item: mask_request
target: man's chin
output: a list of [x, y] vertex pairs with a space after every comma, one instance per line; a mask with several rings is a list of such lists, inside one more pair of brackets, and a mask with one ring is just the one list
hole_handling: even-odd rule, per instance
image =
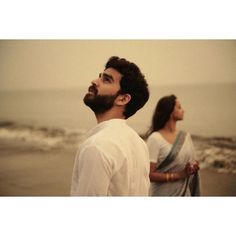
[[89, 92], [84, 96], [84, 100], [90, 99], [88, 100], [93, 99], [94, 99], [95, 95], [93, 93]]
[[114, 104], [114, 101], [117, 96], [117, 95], [112, 96], [98, 95], [91, 93], [87, 93], [84, 97], [83, 102], [84, 100], [85, 105], [86, 105], [92, 109], [96, 114], [100, 114], [105, 112], [110, 109], [111, 109]]

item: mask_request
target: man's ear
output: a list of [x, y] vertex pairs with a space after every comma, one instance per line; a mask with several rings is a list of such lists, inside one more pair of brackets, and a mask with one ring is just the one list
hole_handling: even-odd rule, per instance
[[121, 106], [128, 104], [131, 99], [131, 95], [129, 94], [122, 94], [118, 95], [118, 96], [115, 101], [116, 105]]

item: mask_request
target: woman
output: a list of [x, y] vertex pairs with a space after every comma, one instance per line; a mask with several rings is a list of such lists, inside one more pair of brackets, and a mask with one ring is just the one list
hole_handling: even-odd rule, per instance
[[147, 144], [149, 149], [150, 157], [150, 171], [151, 191], [151, 195], [156, 196], [200, 196], [199, 177], [198, 172], [199, 168], [199, 164], [195, 159], [195, 152], [190, 134], [183, 131], [178, 131], [176, 128], [177, 121], [183, 120], [184, 112], [179, 101], [174, 94], [173, 95], [162, 97], [158, 102], [152, 119], [152, 124], [148, 134]]

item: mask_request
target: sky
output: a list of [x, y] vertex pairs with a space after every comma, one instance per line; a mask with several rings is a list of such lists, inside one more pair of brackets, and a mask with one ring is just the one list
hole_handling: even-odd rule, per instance
[[182, 84], [217, 83], [225, 83], [236, 82], [236, 40], [0, 40], [0, 89], [36, 89], [59, 88], [72, 88], [87, 87], [93, 79], [97, 78], [98, 74], [104, 69], [104, 65], [110, 56], [115, 56], [123, 57], [137, 64], [145, 76], [150, 86]]

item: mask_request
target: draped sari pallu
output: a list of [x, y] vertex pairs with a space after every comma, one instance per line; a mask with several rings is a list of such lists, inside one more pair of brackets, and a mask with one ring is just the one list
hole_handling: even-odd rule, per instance
[[[189, 134], [181, 130], [178, 134], [169, 154], [167, 156], [162, 162], [157, 164], [156, 171], [163, 173], [168, 172], [177, 172], [182, 171], [187, 163], [194, 161], [195, 157], [195, 153], [194, 148], [191, 137]], [[151, 191], [153, 196], [200, 196], [200, 178], [198, 172], [186, 178], [177, 181], [169, 182], [151, 182]]]

